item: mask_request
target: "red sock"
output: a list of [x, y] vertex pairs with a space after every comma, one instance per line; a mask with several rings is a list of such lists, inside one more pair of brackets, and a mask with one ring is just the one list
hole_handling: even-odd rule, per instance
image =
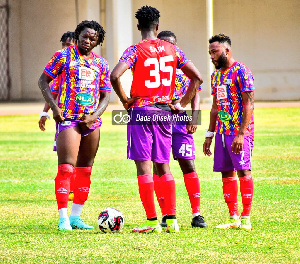
[[154, 197], [154, 183], [152, 174], [145, 174], [143, 175], [139, 175], [138, 178], [139, 192], [142, 203], [146, 213], [147, 219], [156, 218], [157, 216], [155, 208]]
[[70, 192], [74, 192], [75, 184], [76, 170], [77, 169], [75, 169], [73, 174], [71, 175], [70, 182]]
[[170, 173], [161, 175], [162, 187], [164, 193], [165, 203], [165, 210], [167, 215], [176, 215], [176, 190], [175, 181], [173, 175]]
[[237, 177], [225, 177], [227, 178], [222, 178], [223, 184], [223, 192], [225, 201], [227, 204], [229, 210], [230, 216], [235, 216], [233, 215], [239, 216], [238, 209], [238, 202], [237, 198], [238, 190]]
[[59, 209], [63, 208], [67, 208], [70, 186], [70, 179], [74, 172], [74, 168], [72, 165], [68, 164], [62, 164], [58, 165], [58, 170], [57, 175], [55, 179], [55, 191], [58, 208]]
[[155, 174], [153, 174], [154, 185], [154, 189], [156, 194], [157, 200], [159, 204], [162, 214], [162, 215], [166, 215], [165, 208], [164, 196], [163, 192], [163, 188], [161, 180], [159, 176]]
[[91, 181], [90, 176], [91, 178], [92, 167], [76, 167], [76, 174], [74, 186], [74, 196], [73, 203], [78, 204], [84, 204], [88, 197], [90, 189]]
[[250, 216], [251, 207], [253, 196], [253, 194], [254, 188], [252, 175], [251, 174], [243, 177], [239, 177], [240, 183], [240, 190], [242, 198], [243, 207], [243, 211], [241, 215], [242, 216]]
[[182, 175], [184, 176], [184, 180], [187, 192], [188, 192], [190, 202], [192, 210], [192, 213], [200, 213], [200, 184], [198, 176], [196, 172], [192, 172], [190, 173]]

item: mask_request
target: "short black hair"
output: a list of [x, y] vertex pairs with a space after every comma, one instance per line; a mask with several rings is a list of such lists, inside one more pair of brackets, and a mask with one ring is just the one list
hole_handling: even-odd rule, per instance
[[75, 30], [75, 40], [79, 41], [79, 36], [82, 31], [86, 28], [94, 29], [98, 34], [98, 41], [96, 46], [102, 43], [103, 43], [105, 34], [106, 33], [102, 26], [97, 22], [92, 20], [92, 21], [85, 20], [78, 24]]
[[139, 25], [141, 29], [146, 29], [150, 30], [151, 29], [159, 23], [160, 12], [155, 8], [147, 5], [142, 7], [136, 12], [135, 16], [138, 20]]
[[173, 37], [177, 43], [177, 38], [175, 34], [176, 33], [174, 33], [171, 31], [161, 31], [157, 36], [157, 38], [161, 39], [163, 37]]
[[231, 47], [231, 41], [230, 37], [225, 35], [226, 34], [221, 33], [216, 35], [215, 35], [209, 39], [209, 42], [210, 44], [214, 42], [224, 43], [227, 42]]
[[68, 31], [66, 32], [62, 35], [62, 36], [60, 40], [60, 42], [66, 42], [66, 41], [68, 38], [73, 39], [74, 39], [74, 32]]

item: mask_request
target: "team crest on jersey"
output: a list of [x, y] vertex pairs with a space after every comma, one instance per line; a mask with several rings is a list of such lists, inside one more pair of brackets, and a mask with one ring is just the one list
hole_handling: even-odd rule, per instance
[[232, 119], [231, 115], [227, 112], [223, 111], [220, 111], [218, 114], [219, 117], [222, 122], [227, 122]]
[[91, 94], [85, 93], [77, 93], [75, 97], [75, 101], [80, 105], [89, 106], [94, 104], [94, 99]]

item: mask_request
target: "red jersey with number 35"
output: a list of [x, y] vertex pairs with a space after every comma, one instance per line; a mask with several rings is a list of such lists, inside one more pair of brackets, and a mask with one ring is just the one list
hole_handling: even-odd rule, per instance
[[152, 40], [144, 39], [143, 41], [128, 48], [123, 54], [120, 61], [127, 63], [133, 74], [133, 80], [131, 88], [131, 98], [138, 98], [138, 99], [133, 106], [143, 106], [156, 103], [163, 103], [167, 104], [172, 102], [175, 86], [175, 82], [176, 68], [182, 68], [189, 60], [186, 59], [185, 55], [179, 47], [159, 39]]

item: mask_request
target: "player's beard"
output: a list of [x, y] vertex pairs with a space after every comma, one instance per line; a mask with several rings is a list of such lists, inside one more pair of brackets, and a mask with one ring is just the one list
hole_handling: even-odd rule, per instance
[[214, 68], [219, 69], [226, 65], [227, 59], [224, 50], [217, 61], [217, 65], [214, 66], [216, 67]]

